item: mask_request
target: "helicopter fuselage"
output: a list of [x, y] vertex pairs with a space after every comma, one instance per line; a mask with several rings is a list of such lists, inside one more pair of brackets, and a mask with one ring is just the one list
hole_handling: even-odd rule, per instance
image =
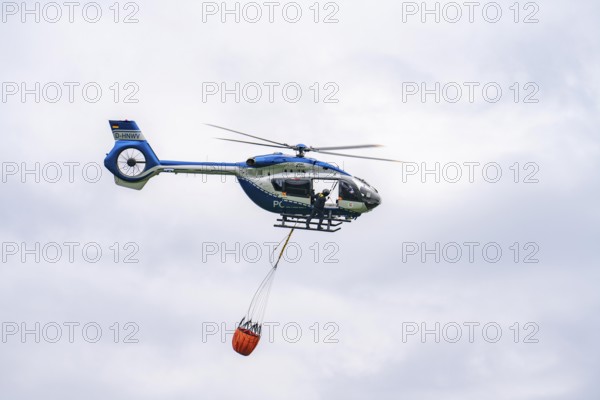
[[[105, 159], [105, 165], [115, 176], [115, 181], [118, 185], [140, 190], [149, 179], [161, 173], [179, 173], [235, 176], [244, 191], [253, 202], [263, 209], [274, 213], [303, 214], [307, 215], [311, 212], [313, 195], [320, 193], [324, 189], [329, 189], [331, 193], [326, 204], [326, 211], [332, 215], [354, 218], [372, 210], [382, 202], [378, 191], [361, 179], [353, 176], [334, 165], [310, 158], [277, 153], [252, 157], [245, 162], [231, 163], [167, 161], [158, 159], [148, 143], [142, 138], [135, 140], [118, 140]], [[127, 152], [140, 152], [143, 156], [143, 161], [137, 160]]]
[[314, 195], [319, 193], [324, 189], [328, 189], [330, 193], [326, 206], [327, 211], [336, 216], [356, 217], [375, 208], [382, 201], [378, 191], [364, 181], [354, 177], [336, 166], [310, 158], [285, 155], [281, 153], [254, 157], [247, 160], [244, 166], [239, 169], [237, 176], [240, 184], [247, 195], [259, 206], [268, 211], [276, 213], [307, 214], [311, 212]]

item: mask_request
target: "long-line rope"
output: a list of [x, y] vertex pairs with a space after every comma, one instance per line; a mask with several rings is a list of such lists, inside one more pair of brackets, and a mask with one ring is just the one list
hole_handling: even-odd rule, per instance
[[[278, 248], [281, 248], [279, 255], [276, 260], [271, 269], [261, 283], [255, 293], [249, 306], [247, 313], [238, 325], [247, 329], [260, 336], [261, 331], [261, 326], [266, 310], [273, 281], [280, 261], [294, 231], [293, 227], [287, 236], [279, 242], [278, 246], [273, 249], [270, 259]], [[284, 241], [283, 245], [280, 244]]]

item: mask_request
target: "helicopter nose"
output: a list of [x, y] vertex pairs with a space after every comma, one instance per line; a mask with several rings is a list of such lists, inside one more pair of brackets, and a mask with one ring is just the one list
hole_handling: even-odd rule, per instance
[[377, 193], [371, 192], [370, 196], [366, 199], [365, 204], [367, 208], [369, 211], [373, 209], [381, 204], [381, 196]]

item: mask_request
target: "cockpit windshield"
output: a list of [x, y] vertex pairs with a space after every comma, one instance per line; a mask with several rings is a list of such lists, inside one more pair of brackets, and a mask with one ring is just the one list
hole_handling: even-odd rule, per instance
[[361, 178], [353, 177], [353, 181], [359, 189], [361, 200], [369, 210], [374, 208], [381, 204], [381, 197], [376, 189]]
[[363, 179], [357, 177], [353, 177], [356, 179], [359, 189], [365, 196], [370, 192], [378, 193], [378, 192], [374, 187], [369, 184]]

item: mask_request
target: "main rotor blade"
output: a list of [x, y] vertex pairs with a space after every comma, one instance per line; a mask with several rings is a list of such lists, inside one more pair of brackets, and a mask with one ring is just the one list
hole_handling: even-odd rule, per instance
[[366, 144], [364, 145], [357, 145], [341, 146], [325, 147], [321, 147], [315, 148], [311, 147], [310, 150], [313, 151], [319, 152], [322, 150], [338, 150], [351, 149], [366, 148], [383, 147], [383, 145], [375, 144]]
[[283, 146], [272, 145], [266, 144], [253, 142], [237, 140], [224, 138], [214, 138], [216, 139], [226, 141], [242, 143], [256, 145], [269, 147], [280, 148], [287, 148], [289, 147]]
[[265, 141], [270, 143], [280, 145], [278, 146], [283, 146], [287, 148], [290, 148], [290, 146], [284, 143], [281, 143], [255, 136], [223, 127], [211, 124], [205, 124], [205, 125], [224, 130], [242, 135], [256, 139]]
[[401, 163], [406, 162], [404, 161], [389, 159], [380, 158], [361, 156], [344, 154], [324, 151], [320, 151], [321, 154], [325, 154], [332, 155], [347, 157], [363, 159], [375, 160], [382, 161], [396, 162]]

